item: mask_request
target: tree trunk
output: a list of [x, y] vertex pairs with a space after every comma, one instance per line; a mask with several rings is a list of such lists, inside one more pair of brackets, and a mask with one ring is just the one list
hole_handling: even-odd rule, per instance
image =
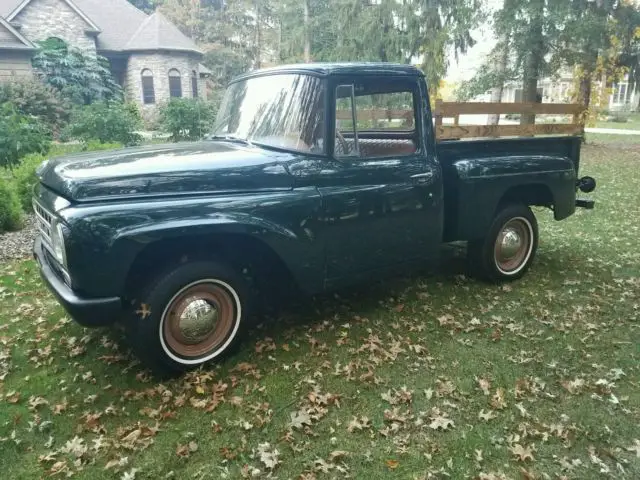
[[[541, 68], [543, 63], [544, 49], [543, 27], [544, 7], [545, 3], [544, 0], [535, 0], [531, 2], [535, 9], [532, 13], [530, 31], [529, 37], [531, 42], [531, 49], [527, 55], [524, 68], [523, 83], [523, 91], [522, 102], [533, 103], [538, 102], [537, 87]], [[535, 114], [523, 114], [521, 117], [521, 124], [535, 124]]]
[[580, 103], [583, 107], [583, 111], [588, 111], [590, 106], [592, 87], [592, 73], [585, 71], [580, 81]]
[[311, 39], [310, 16], [310, 0], [304, 0], [304, 61], [307, 63], [311, 63]]
[[[492, 92], [491, 101], [493, 103], [501, 103], [505, 84], [505, 75], [507, 67], [509, 50], [509, 38], [507, 34], [499, 48], [499, 62], [497, 67], [498, 79], [498, 83]], [[487, 125], [499, 125], [500, 114], [495, 114], [493, 115], [489, 115]]]
[[257, 69], [261, 69], [261, 55], [262, 49], [261, 26], [262, 17], [261, 19], [260, 5], [255, 1], [254, 3], [256, 14], [256, 35], [255, 54], [255, 63], [254, 67]]

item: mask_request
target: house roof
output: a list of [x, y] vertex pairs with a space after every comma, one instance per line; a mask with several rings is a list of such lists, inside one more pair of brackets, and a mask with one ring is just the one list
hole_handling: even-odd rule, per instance
[[202, 53], [193, 41], [182, 33], [178, 28], [159, 12], [155, 12], [145, 20], [124, 47], [123, 50], [130, 51], [167, 50], [188, 51]]
[[0, 17], [0, 31], [4, 30], [10, 34], [9, 37], [13, 37], [13, 41], [5, 40], [1, 39], [6, 37], [4, 35], [0, 35], [0, 48], [4, 49], [19, 50], [31, 50], [35, 49], [35, 45], [22, 35], [8, 22], [4, 18]]
[[[7, 2], [3, 1], [0, 3], [6, 3], [15, 7], [8, 13], [4, 14], [5, 18], [9, 21], [13, 21], [17, 16], [32, 0], [8, 0]], [[73, 10], [85, 21], [92, 31], [99, 32], [100, 28], [76, 5], [73, 0], [61, 0], [69, 5], [69, 7]]]
[[[149, 16], [132, 5], [126, 0], [60, 0], [67, 2], [82, 18], [86, 17], [96, 28], [99, 33], [96, 38], [96, 44], [98, 51], [113, 51], [164, 50], [183, 51], [201, 53], [193, 41], [185, 35], [172, 23], [158, 12]], [[31, 0], [0, 0], [0, 17], [8, 18], [18, 9], [24, 8]]]

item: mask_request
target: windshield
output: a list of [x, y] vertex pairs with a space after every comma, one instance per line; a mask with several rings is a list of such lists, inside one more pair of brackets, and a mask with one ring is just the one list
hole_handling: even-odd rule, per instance
[[312, 76], [295, 74], [275, 74], [251, 78], [236, 82], [229, 86], [221, 104], [213, 132], [215, 136], [230, 137], [264, 145], [303, 152], [324, 153], [324, 85], [321, 79]]

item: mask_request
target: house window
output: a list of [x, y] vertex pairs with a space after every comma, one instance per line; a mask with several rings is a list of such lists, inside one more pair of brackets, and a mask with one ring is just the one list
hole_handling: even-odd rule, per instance
[[170, 69], [169, 72], [169, 85], [170, 97], [174, 98], [178, 98], [182, 97], [182, 88], [180, 72], [176, 69]]
[[153, 73], [148, 69], [144, 69], [141, 74], [142, 80], [143, 104], [155, 104], [155, 94]]
[[627, 104], [627, 91], [628, 83], [621, 83], [614, 86], [613, 101], [614, 104]]
[[194, 98], [198, 98], [198, 75], [196, 71], [194, 71], [196, 70], [192, 71], [191, 83], [192, 87], [192, 97]]

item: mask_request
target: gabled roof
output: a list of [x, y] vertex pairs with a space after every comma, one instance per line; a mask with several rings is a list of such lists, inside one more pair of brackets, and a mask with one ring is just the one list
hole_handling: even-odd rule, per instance
[[[159, 13], [149, 16], [132, 5], [126, 0], [59, 0], [66, 2], [72, 8], [99, 33], [96, 37], [96, 47], [99, 52], [109, 52], [147, 50], [164, 50], [183, 51], [201, 53], [193, 41], [185, 35], [173, 24]], [[32, 0], [0, 0], [0, 15], [10, 22]]]
[[[62, 0], [84, 20], [92, 31], [100, 32], [100, 28], [75, 4], [73, 0]], [[13, 21], [17, 16], [32, 0], [21, 0], [10, 13], [6, 14], [6, 19], [9, 21]], [[11, 2], [2, 2], [13, 4], [18, 3], [14, 0], [9, 1]]]
[[143, 22], [147, 19], [147, 15], [132, 5], [126, 0], [74, 0], [79, 7], [100, 27], [101, 32], [96, 39], [96, 44], [98, 51], [121, 51]]
[[124, 47], [123, 50], [128, 51], [139, 51], [162, 50], [184, 51], [202, 53], [194, 42], [186, 36], [172, 23], [159, 12], [155, 12], [145, 20]]
[[4, 41], [0, 35], [0, 49], [25, 50], [31, 50], [35, 49], [35, 45], [18, 32], [11, 24], [4, 19], [5, 18], [0, 17], [0, 30], [8, 31], [10, 35], [16, 40], [12, 42]]

